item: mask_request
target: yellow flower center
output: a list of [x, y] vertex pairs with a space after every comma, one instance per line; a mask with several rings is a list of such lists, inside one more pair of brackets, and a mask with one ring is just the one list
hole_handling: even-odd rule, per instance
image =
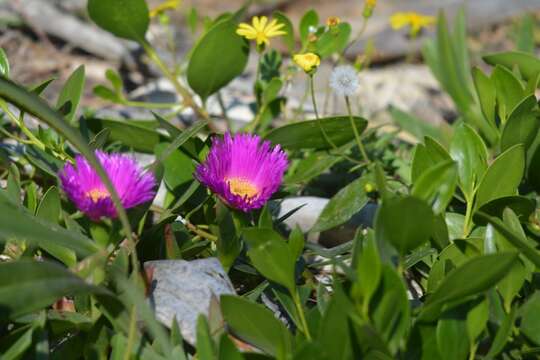
[[92, 189], [86, 193], [86, 196], [92, 200], [92, 202], [97, 203], [99, 200], [104, 199], [109, 197], [109, 193], [106, 190], [102, 189]]
[[251, 198], [258, 194], [258, 190], [256, 186], [249, 181], [241, 178], [232, 178], [227, 180], [231, 193], [243, 197]]
[[327, 26], [330, 27], [334, 27], [340, 24], [341, 20], [339, 17], [334, 16], [327, 18]]

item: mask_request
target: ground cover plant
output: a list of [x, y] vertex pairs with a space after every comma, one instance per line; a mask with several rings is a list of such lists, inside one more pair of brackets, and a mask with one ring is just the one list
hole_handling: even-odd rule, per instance
[[[137, 44], [174, 87], [182, 101], [173, 104], [141, 103], [127, 99], [120, 76], [113, 69], [106, 72], [109, 83], [96, 86], [94, 93], [112, 103], [151, 109], [153, 118], [122, 120], [99, 117], [90, 109], [78, 109], [86, 75], [81, 65], [64, 84], [55, 104], [48, 103], [40, 96], [51, 81], [25, 86], [10, 79], [8, 57], [0, 53], [1, 166], [0, 213], [0, 351], [2, 359], [369, 359], [538, 359], [540, 352], [540, 221], [536, 204], [540, 187], [540, 114], [536, 96], [540, 81], [540, 60], [533, 52], [534, 38], [524, 26], [515, 51], [484, 55], [482, 67], [471, 66], [466, 41], [464, 12], [458, 13], [450, 27], [443, 12], [437, 18], [415, 13], [396, 14], [390, 22], [414, 39], [426, 26], [436, 27], [436, 37], [424, 44], [421, 55], [459, 112], [458, 120], [439, 128], [396, 109], [391, 112], [396, 124], [418, 140], [414, 146], [360, 115], [354, 95], [363, 88], [357, 74], [369, 66], [369, 54], [351, 62], [344, 54], [357, 41], [376, 8], [376, 0], [365, 0], [360, 35], [337, 17], [322, 20], [314, 10], [307, 11], [298, 25], [291, 22], [283, 12], [246, 18], [247, 7], [204, 20], [194, 9], [188, 14], [196, 42], [186, 57], [172, 65], [164, 61], [146, 34], [150, 21], [168, 22], [167, 11], [179, 4], [172, 0], [150, 10], [144, 0], [88, 0], [88, 14], [97, 25], [118, 37]], [[162, 320], [152, 299], [156, 275], [150, 261], [216, 259], [235, 291], [211, 297], [209, 308], [197, 317], [195, 331], [191, 337], [174, 315]], [[243, 126], [209, 115], [206, 104], [234, 79], [243, 75], [251, 55], [257, 63], [253, 86], [253, 120]], [[278, 208], [284, 199], [318, 192], [323, 176], [335, 177], [331, 198], [310, 230], [284, 225], [301, 207], [281, 215]], [[328, 115], [314, 94], [319, 67], [325, 62], [333, 65], [328, 88], [345, 106], [345, 113]], [[307, 240], [308, 236], [345, 225], [359, 211], [366, 215], [344, 243], [328, 249]], [[288, 86], [293, 76], [305, 78], [308, 110], [287, 114]], [[169, 121], [182, 111], [190, 111], [196, 120], [181, 129]], [[276, 42], [283, 43], [291, 57], [277, 51]], [[152, 160], [143, 164], [140, 153]], [[29, 126], [31, 118], [40, 125]]]

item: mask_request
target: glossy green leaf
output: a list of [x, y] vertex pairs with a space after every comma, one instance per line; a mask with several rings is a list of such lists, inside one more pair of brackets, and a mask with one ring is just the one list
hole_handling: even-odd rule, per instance
[[517, 253], [500, 253], [488, 255], [478, 256], [473, 258], [451, 272], [445, 277], [432, 295], [428, 297], [420, 317], [426, 320], [435, 318], [443, 305], [458, 300], [465, 299], [470, 296], [475, 295], [487, 290], [499, 282], [513, 265], [517, 258]]
[[424, 172], [413, 185], [411, 194], [426, 201], [430, 204], [432, 204], [432, 208], [435, 214], [443, 213], [453, 197], [457, 183], [457, 169], [456, 164], [452, 161], [446, 161], [433, 166]]
[[263, 351], [273, 356], [285, 355], [291, 349], [291, 337], [286, 327], [267, 309], [263, 306], [252, 302], [243, 298], [227, 295], [221, 296], [221, 308], [225, 321], [235, 335], [239, 338], [257, 347]]
[[315, 10], [311, 9], [305, 13], [301, 19], [299, 27], [300, 37], [302, 44], [306, 44], [308, 40], [308, 37], [312, 28], [317, 28], [319, 21], [319, 16]]
[[71, 249], [81, 256], [86, 256], [98, 251], [99, 247], [92, 241], [81, 234], [67, 230], [54, 223], [52, 223], [34, 216], [25, 209], [15, 205], [11, 201], [7, 201], [4, 192], [0, 190], [0, 212], [3, 214], [0, 218], [0, 241], [4, 242], [15, 239], [24, 240], [30, 244], [47, 247], [50, 244]]
[[294, 30], [293, 25], [291, 21], [287, 16], [287, 15], [280, 11], [275, 11], [271, 16], [278, 21], [278, 23], [284, 24], [282, 30], [286, 32], [286, 34], [282, 36], [282, 38], [286, 45], [290, 53], [294, 53], [295, 43]]
[[32, 326], [31, 328], [25, 331], [7, 350], [2, 353], [2, 359], [7, 360], [12, 360], [21, 359], [27, 350], [31, 347], [34, 330]]
[[532, 109], [536, 107], [537, 101], [535, 95], [530, 95], [517, 104], [516, 106], [509, 116], [502, 133], [501, 140], [501, 151], [504, 151], [514, 145], [522, 143], [526, 151], [530, 147], [538, 132], [540, 125], [540, 116], [537, 112], [533, 112]]
[[[480, 207], [479, 211], [494, 217], [502, 218], [503, 213], [506, 208], [510, 208], [516, 213], [520, 220], [524, 222], [528, 221], [529, 217], [534, 211], [536, 208], [536, 202], [532, 199], [521, 196], [506, 196], [508, 197], [503, 197], [492, 200], [486, 203]], [[477, 225], [484, 225], [487, 224], [474, 216], [474, 220]]]
[[248, 228], [243, 230], [242, 234], [244, 239], [249, 246], [248, 255], [256, 269], [265, 277], [285, 287], [293, 294], [296, 286], [294, 276], [296, 259], [292, 257], [288, 245], [285, 241], [278, 233], [271, 229]]
[[61, 91], [57, 101], [56, 107], [63, 113], [65, 118], [68, 122], [73, 123], [80, 100], [84, 89], [85, 79], [85, 68], [83, 64], [74, 71], [66, 81]]
[[89, 0], [87, 6], [89, 16], [97, 25], [106, 30], [119, 37], [140, 42], [144, 41], [145, 35], [149, 25], [149, 11], [145, 0]]
[[527, 275], [527, 270], [523, 264], [519, 259], [513, 265], [508, 272], [508, 273], [501, 281], [498, 285], [497, 288], [503, 299], [503, 303], [506, 310], [509, 311], [515, 296], [518, 294], [524, 283], [526, 279]]
[[467, 324], [465, 315], [462, 310], [458, 308], [459, 309], [453, 309], [443, 314], [438, 320], [436, 330], [437, 343], [442, 360], [465, 360], [469, 351], [469, 341], [468, 336], [465, 336], [467, 332]]
[[390, 199], [384, 202], [380, 207], [377, 213], [375, 221], [375, 232], [378, 243], [383, 243], [391, 244], [403, 256], [428, 241], [433, 232], [434, 216], [430, 206], [423, 200], [413, 197], [408, 196], [399, 198]]
[[[518, 249], [530, 260], [538, 267], [540, 267], [540, 252], [528, 243], [522, 239], [520, 235], [515, 233], [515, 231], [508, 226], [499, 219], [481, 212], [477, 212], [476, 215], [478, 217], [483, 221], [490, 223], [502, 236]], [[507, 209], [505, 212], [509, 210]]]
[[469, 337], [469, 341], [472, 343], [475, 343], [477, 338], [482, 334], [487, 324], [489, 317], [489, 304], [486, 298], [482, 300], [473, 305], [471, 309], [467, 312], [467, 333]]
[[205, 33], [194, 48], [190, 59], [187, 71], [187, 79], [190, 86], [204, 101], [210, 96], [226, 85], [243, 72], [247, 63], [249, 52], [249, 47], [247, 41], [242, 37], [236, 34], [237, 23], [230, 19], [216, 23], [207, 33]]
[[86, 283], [83, 280], [64, 268], [51, 262], [26, 260], [20, 260], [0, 264], [0, 318], [4, 320], [9, 318], [13, 319], [25, 314], [35, 311], [50, 305], [62, 296], [89, 293], [107, 293], [103, 290]]
[[516, 194], [519, 185], [523, 176], [525, 164], [525, 157], [523, 145], [519, 144], [510, 148], [496, 158], [494, 162], [489, 167], [481, 181], [478, 187], [476, 202], [476, 206], [479, 207], [495, 199], [507, 196], [511, 196]]
[[505, 67], [510, 70], [514, 69], [514, 67], [517, 67], [522, 75], [527, 79], [535, 77], [540, 73], [540, 60], [534, 55], [528, 53], [517, 51], [496, 53], [483, 56], [484, 61], [493, 66], [500, 65]]
[[[61, 213], [60, 195], [57, 187], [53, 186], [45, 193], [36, 212], [36, 216], [44, 219], [51, 223], [58, 223]], [[51, 243], [42, 243], [41, 246], [44, 250], [60, 260], [69, 267], [74, 266], [77, 261], [75, 252], [67, 248]]]
[[196, 333], [197, 341], [197, 358], [203, 360], [212, 360], [216, 359], [217, 352], [213, 341], [210, 332], [209, 328], [208, 323], [203, 314], [200, 314], [197, 321], [197, 329]]
[[411, 169], [411, 180], [413, 185], [423, 173], [432, 167], [440, 163], [452, 160], [447, 150], [434, 139], [428, 136], [426, 136], [424, 140], [424, 144], [417, 144], [414, 151]]
[[8, 58], [4, 50], [5, 49], [0, 48], [0, 75], [5, 76], [3, 77], [9, 78], [10, 72], [10, 67]]
[[488, 121], [492, 124], [496, 123], [495, 113], [496, 109], [496, 89], [494, 84], [491, 78], [486, 75], [479, 68], [475, 67], [472, 70], [472, 72], [474, 83], [479, 99], [482, 112]]
[[520, 330], [528, 339], [532, 341], [535, 345], [540, 346], [540, 292], [536, 291], [527, 301], [520, 309], [521, 313], [521, 321]]
[[495, 337], [487, 354], [485, 358], [490, 360], [495, 358], [504, 348], [512, 333], [513, 326], [516, 319], [516, 313], [513, 309], [507, 316], [505, 313], [504, 321], [500, 325], [496, 333]]
[[325, 58], [335, 53], [340, 53], [344, 49], [348, 42], [352, 31], [351, 26], [347, 23], [340, 23], [335, 27], [328, 30], [320, 36], [316, 43], [316, 52], [321, 58]]
[[357, 279], [352, 288], [357, 287], [361, 295], [365, 307], [367, 307], [373, 295], [379, 286], [382, 271], [380, 255], [372, 232], [365, 237], [365, 244], [361, 254], [359, 257], [356, 271]]
[[311, 230], [313, 232], [319, 232], [324, 231], [342, 224], [349, 220], [352, 216], [362, 209], [366, 205], [369, 199], [363, 186], [369, 181], [364, 178], [359, 178], [342, 188], [337, 194], [332, 197], [325, 207]]
[[506, 121], [509, 115], [515, 107], [518, 105], [525, 95], [523, 86], [517, 78], [511, 71], [498, 65], [493, 72], [491, 78], [495, 86], [497, 94], [498, 113], [503, 122]]
[[422, 119], [420, 119], [411, 114], [401, 110], [397, 107], [391, 106], [389, 110], [391, 116], [393, 121], [400, 127], [407, 132], [415, 137], [419, 142], [427, 136], [439, 140], [443, 140], [444, 138], [442, 131], [444, 126], [443, 124], [436, 126]]
[[450, 154], [452, 158], [458, 165], [459, 184], [463, 192], [468, 199], [472, 199], [473, 192], [475, 187], [481, 180], [487, 167], [487, 152], [485, 144], [477, 133], [467, 124], [461, 123], [456, 129], [450, 147]]
[[391, 266], [384, 264], [382, 267], [380, 283], [378, 288], [372, 299], [370, 307], [370, 313], [375, 327], [387, 342], [391, 352], [396, 353], [399, 348], [402, 339], [409, 327], [410, 315], [410, 307], [405, 286], [401, 278]]
[[[309, 148], [320, 149], [327, 149], [333, 147], [326, 141], [321, 129], [322, 126], [328, 137], [336, 146], [340, 146], [354, 139], [354, 134], [350, 126], [349, 116], [340, 116], [320, 119], [320, 126], [318, 121], [314, 120], [302, 121], [276, 128], [265, 135], [265, 139], [271, 141], [275, 144], [279, 144], [284, 148], [290, 150], [311, 149]], [[364, 119], [356, 116], [354, 120], [357, 128], [360, 133], [366, 128], [368, 122]]]
[[220, 339], [219, 346], [219, 351], [218, 360], [240, 360], [245, 359], [240, 352], [233, 343], [227, 335], [222, 335]]
[[[91, 118], [87, 120], [87, 126], [96, 134], [107, 128], [110, 132], [108, 137], [110, 142], [119, 141], [125, 146], [131, 147], [135, 150], [142, 152], [149, 153], [153, 152], [155, 146], [160, 142], [164, 141], [165, 137], [150, 127], [156, 123], [128, 120], [121, 120], [94, 118]], [[145, 124], [149, 124], [149, 126], [144, 126]]]

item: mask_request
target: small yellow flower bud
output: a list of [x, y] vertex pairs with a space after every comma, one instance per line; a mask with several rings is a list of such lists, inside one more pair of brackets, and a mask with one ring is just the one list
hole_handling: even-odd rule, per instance
[[320, 57], [317, 55], [313, 53], [309, 52], [310, 53], [301, 54], [297, 54], [293, 56], [293, 61], [301, 68], [307, 73], [310, 74], [314, 72], [320, 64]]
[[377, 0], [365, 0], [363, 13], [363, 17], [366, 19], [370, 18], [372, 15], [377, 2]]
[[370, 183], [366, 183], [364, 186], [364, 191], [369, 194], [370, 193], [374, 192], [376, 190], [374, 185]]
[[328, 18], [326, 22], [327, 26], [330, 28], [334, 27], [340, 24], [341, 23], [341, 19], [340, 18], [335, 16], [332, 16]]

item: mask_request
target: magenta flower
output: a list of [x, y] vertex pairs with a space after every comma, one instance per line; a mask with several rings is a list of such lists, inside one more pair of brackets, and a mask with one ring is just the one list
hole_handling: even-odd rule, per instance
[[233, 137], [227, 132], [222, 140], [215, 136], [212, 140], [212, 147], [205, 162], [197, 167], [195, 177], [221, 198], [227, 205], [245, 212], [262, 207], [278, 189], [282, 181], [283, 175], [288, 165], [287, 156], [279, 145], [272, 148], [269, 141], [261, 141], [260, 136], [247, 134], [238, 134]]
[[[109, 193], [100, 179], [97, 173], [83, 156], [77, 155], [75, 159], [75, 166], [68, 162], [59, 174], [63, 190], [80, 211], [84, 212], [90, 219], [96, 221], [103, 217], [116, 218], [117, 214]], [[96, 155], [110, 178], [121, 200], [123, 207], [128, 209], [151, 200], [155, 194], [156, 181], [152, 173], [144, 171], [131, 156], [120, 154], [108, 154], [97, 150]]]

